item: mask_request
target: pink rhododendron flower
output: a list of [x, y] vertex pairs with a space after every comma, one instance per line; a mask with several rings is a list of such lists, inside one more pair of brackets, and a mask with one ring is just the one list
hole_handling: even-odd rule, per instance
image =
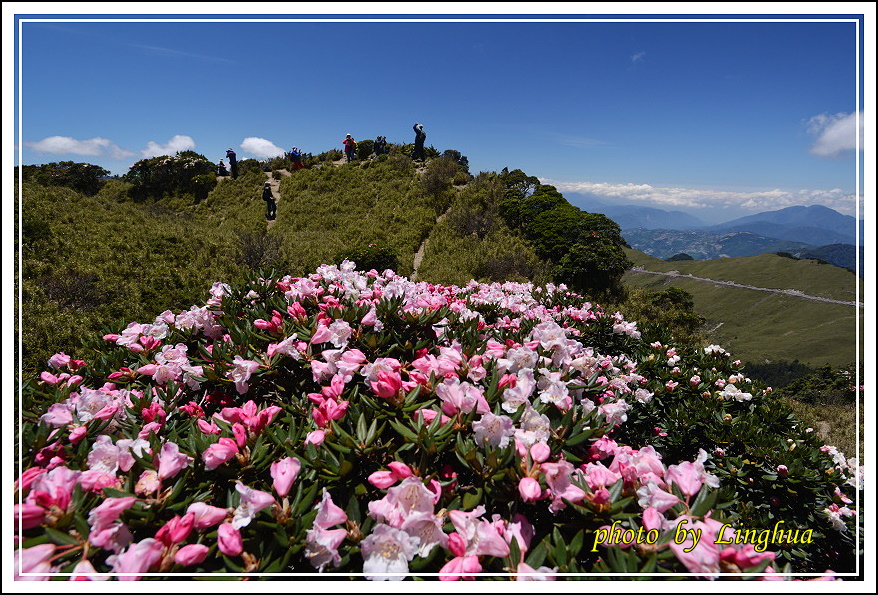
[[[383, 524], [377, 524], [370, 535], [365, 538], [360, 544], [363, 560], [363, 570], [368, 580], [402, 580], [408, 571], [408, 562], [412, 560], [417, 551], [418, 540], [402, 530], [396, 529]], [[402, 573], [388, 575], [386, 573]], [[386, 574], [369, 574], [371, 573], [384, 573]]]
[[236, 481], [236, 488], [240, 495], [240, 502], [234, 513], [234, 517], [232, 523], [235, 529], [239, 529], [249, 524], [255, 516], [262, 510], [270, 506], [275, 502], [273, 496], [269, 493], [251, 488], [245, 485], [241, 481]]
[[159, 479], [167, 479], [173, 477], [183, 469], [189, 466], [194, 459], [179, 451], [179, 447], [174, 442], [167, 442], [163, 444], [158, 456], [158, 475]]
[[379, 371], [376, 380], [370, 383], [373, 390], [380, 398], [387, 399], [395, 398], [400, 392], [402, 386], [402, 382], [398, 372], [389, 372]]
[[445, 564], [440, 570], [440, 581], [455, 581], [463, 578], [467, 580], [474, 580], [475, 577], [466, 575], [476, 574], [482, 571], [482, 567], [477, 556], [471, 555], [469, 556], [459, 556], [454, 558]]
[[369, 502], [368, 506], [370, 516], [395, 528], [400, 528], [408, 515], [419, 512], [433, 513], [435, 494], [425, 486], [420, 478], [413, 476], [404, 478], [399, 485], [388, 489], [387, 494], [381, 500]]
[[652, 507], [662, 514], [673, 506], [680, 502], [679, 498], [675, 495], [662, 489], [654, 482], [649, 482], [637, 489], [638, 502], [642, 508]]
[[227, 522], [220, 525], [217, 531], [217, 542], [219, 550], [225, 555], [232, 557], [239, 556], [244, 551], [243, 546], [243, 539], [239, 530], [232, 525], [232, 523]]
[[515, 434], [515, 428], [511, 418], [504, 415], [495, 415], [492, 413], [485, 413], [480, 419], [473, 422], [472, 425], [476, 442], [484, 446], [491, 446], [499, 448], [504, 448], [509, 444], [510, 438]]
[[154, 537], [165, 545], [169, 547], [173, 545], [182, 543], [187, 539], [194, 526], [195, 513], [187, 513], [182, 517], [176, 515], [160, 528]]
[[520, 480], [518, 485], [519, 493], [523, 501], [527, 502], [531, 501], [535, 501], [541, 498], [542, 494], [542, 490], [538, 481], [529, 477], [525, 477]]
[[110, 556], [107, 560], [115, 573], [137, 573], [133, 575], [119, 576], [117, 580], [139, 580], [142, 574], [148, 571], [161, 560], [164, 547], [161, 542], [152, 538], [147, 538], [132, 545], [122, 553]]
[[211, 528], [219, 524], [225, 520], [229, 512], [225, 509], [209, 505], [203, 502], [193, 502], [187, 509], [187, 514], [193, 514], [193, 527], [198, 530], [203, 530]]
[[45, 574], [57, 572], [57, 568], [51, 565], [51, 559], [55, 552], [55, 544], [41, 544], [27, 548], [20, 548], [15, 551], [13, 575], [14, 573], [14, 580], [27, 580], [32, 581], [49, 580], [50, 576], [21, 576], [27, 573], [40, 573]]
[[719, 488], [719, 481], [717, 477], [706, 472], [703, 464], [709, 455], [701, 448], [695, 462], [686, 461], [677, 465], [670, 465], [665, 474], [665, 480], [676, 484], [685, 495], [692, 496], [698, 493], [704, 483], [713, 488]]
[[322, 444], [325, 438], [325, 432], [319, 429], [314, 431], [310, 432], [306, 435], [305, 444], [312, 444], [316, 446]]
[[88, 560], [84, 559], [76, 564], [69, 579], [71, 581], [102, 581], [107, 580], [111, 577], [104, 575], [99, 575], [93, 565]]
[[544, 566], [539, 567], [539, 569], [535, 569], [523, 562], [520, 562], [517, 567], [516, 571], [518, 574], [516, 580], [521, 581], [554, 581], [555, 577], [553, 573], [557, 572], [557, 567], [553, 568], [549, 568]]
[[218, 442], [209, 446], [202, 454], [202, 458], [208, 470], [212, 470], [234, 458], [239, 451], [238, 447], [234, 440], [225, 437], [221, 437]]
[[21, 529], [25, 530], [40, 526], [43, 522], [46, 511], [43, 507], [35, 504], [25, 502], [21, 504], [15, 504], [14, 508], [15, 530], [18, 531], [20, 521]]
[[161, 488], [161, 482], [156, 471], [152, 470], [145, 470], [139, 477], [134, 490], [136, 494], [147, 495], [157, 493]]
[[306, 533], [306, 546], [305, 555], [311, 564], [321, 572], [325, 566], [331, 563], [337, 567], [341, 559], [337, 549], [347, 535], [347, 531], [343, 529], [330, 530], [330, 527], [347, 522], [347, 516], [345, 512], [333, 503], [331, 496], [328, 491], [324, 488], [321, 502], [316, 506], [318, 513], [312, 528]]
[[199, 564], [205, 560], [209, 551], [209, 547], [201, 544], [191, 544], [181, 547], [174, 556], [174, 561], [183, 566], [189, 566]]
[[273, 487], [277, 494], [282, 497], [287, 496], [301, 468], [301, 464], [298, 459], [291, 457], [286, 458], [273, 462], [270, 467], [270, 473], [273, 480]]
[[252, 374], [260, 367], [260, 363], [252, 360], [246, 360], [240, 356], [235, 356], [233, 362], [233, 368], [227, 372], [226, 376], [235, 383], [236, 389], [239, 394], [245, 394], [248, 389], [248, 382]]

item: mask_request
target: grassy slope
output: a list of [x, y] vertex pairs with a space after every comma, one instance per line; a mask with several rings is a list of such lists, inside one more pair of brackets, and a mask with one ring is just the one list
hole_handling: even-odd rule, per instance
[[[710, 340], [722, 345], [742, 360], [755, 361], [797, 360], [815, 366], [827, 363], [837, 366], [849, 364], [855, 360], [855, 333], [858, 310], [851, 306], [819, 302], [791, 296], [712, 284], [683, 277], [668, 277], [630, 271], [624, 277], [625, 284], [659, 290], [672, 285], [692, 293], [696, 311], [706, 317]], [[630, 259], [647, 270], [667, 272], [674, 270], [695, 276], [767, 288], [799, 290], [808, 295], [841, 300], [853, 300], [855, 276], [845, 270], [811, 261], [795, 261], [773, 255], [765, 255], [705, 261], [686, 261], [668, 262], [654, 258], [635, 250], [626, 250]]]
[[359, 164], [301, 170], [281, 180], [277, 221], [269, 234], [282, 241], [283, 260], [293, 272], [303, 273], [325, 263], [334, 262], [335, 256], [345, 248], [373, 244], [393, 248], [399, 257], [399, 274], [411, 275], [415, 252], [434, 225], [437, 217], [445, 208], [448, 198], [438, 200], [423, 191], [413, 167], [386, 162], [363, 169]]
[[154, 203], [136, 203], [125, 198], [125, 184], [113, 183], [91, 198], [66, 188], [24, 184], [22, 214], [26, 232], [22, 249], [23, 362], [26, 372], [44, 368], [47, 358], [56, 351], [74, 353], [83, 335], [133, 321], [150, 322], [165, 309], [179, 311], [204, 300], [213, 281], [229, 281], [239, 274], [237, 259], [237, 232], [265, 229], [262, 200], [242, 200], [241, 196], [258, 195], [262, 174], [222, 182], [208, 198], [197, 205], [181, 198]]

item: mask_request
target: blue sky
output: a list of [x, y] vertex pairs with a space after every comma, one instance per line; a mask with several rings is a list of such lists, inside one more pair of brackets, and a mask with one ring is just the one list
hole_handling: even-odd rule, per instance
[[575, 205], [584, 198], [686, 211], [711, 222], [794, 205], [823, 204], [850, 216], [856, 214], [857, 166], [857, 113], [864, 101], [862, 84], [858, 93], [856, 22], [824, 22], [572, 22], [562, 22], [280, 22], [24, 22], [21, 28], [21, 115], [21, 164], [68, 160], [90, 162], [122, 175], [139, 158], [191, 148], [216, 162], [233, 146], [241, 158], [264, 158], [295, 145], [312, 154], [339, 147], [346, 132], [359, 140], [384, 135], [391, 142], [412, 142], [414, 122], [423, 122], [429, 144], [440, 150], [457, 149], [469, 158], [471, 172], [519, 168], [559, 188]]

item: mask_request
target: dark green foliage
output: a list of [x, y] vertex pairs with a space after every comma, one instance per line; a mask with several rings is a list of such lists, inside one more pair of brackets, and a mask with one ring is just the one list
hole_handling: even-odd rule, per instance
[[442, 156], [450, 159], [456, 162], [465, 172], [469, 173], [469, 167], [468, 158], [462, 155], [459, 151], [451, 149], [443, 151]]
[[684, 344], [697, 346], [706, 344], [703, 334], [704, 318], [695, 311], [692, 295], [685, 291], [674, 287], [660, 291], [650, 291], [638, 288], [627, 288], [624, 301], [611, 305], [613, 309], [621, 311], [627, 320], [638, 320], [638, 327], [647, 342], [658, 341], [664, 342], [675, 341]]
[[561, 259], [555, 270], [556, 279], [568, 284], [574, 288], [583, 288], [596, 296], [617, 296], [622, 294], [621, 275], [632, 265], [620, 248], [609, 243], [575, 243]]
[[[703, 350], [655, 343], [651, 357], [641, 359], [639, 371], [650, 378], [648, 389], [656, 394], [646, 407], [632, 409], [626, 422], [614, 434], [614, 439], [632, 444], [646, 444], [643, 435], [662, 433], [648, 440], [665, 459], [691, 459], [703, 448], [709, 456], [704, 466], [719, 477], [722, 495], [742, 503], [736, 526], [751, 528], [770, 528], [782, 520], [788, 528], [812, 529], [814, 543], [779, 547], [776, 563], [788, 562], [798, 567], [817, 569], [832, 567], [839, 572], [852, 572], [855, 558], [840, 560], [835, 552], [858, 550], [851, 531], [840, 532], [830, 527], [823, 510], [833, 503], [833, 483], [842, 478], [840, 471], [827, 464], [825, 455], [820, 449], [823, 443], [816, 433], [808, 431], [774, 393], [757, 391], [758, 385], [751, 385], [738, 364], [726, 353], [707, 353]], [[730, 399], [715, 382], [720, 378], [713, 369], [740, 370], [727, 378], [753, 397], [746, 400]], [[668, 363], [669, 353], [681, 357], [673, 366]]]
[[136, 200], [157, 199], [167, 196], [189, 194], [195, 201], [202, 200], [216, 186], [215, 165], [203, 156], [192, 151], [182, 151], [173, 156], [159, 156], [141, 160], [135, 163], [122, 178], [132, 186], [128, 194]]
[[503, 183], [506, 189], [506, 195], [508, 198], [521, 199], [525, 198], [534, 192], [539, 184], [539, 179], [534, 176], [529, 176], [519, 169], [512, 170], [511, 172], [505, 167], [499, 176]]
[[239, 176], [248, 172], [258, 171], [259, 172], [271, 171], [271, 168], [266, 164], [255, 159], [250, 158], [238, 162]]
[[339, 264], [345, 260], [356, 263], [357, 269], [366, 271], [374, 269], [380, 273], [388, 269], [395, 270], [399, 265], [399, 259], [397, 254], [392, 248], [384, 246], [379, 246], [375, 244], [370, 244], [366, 246], [346, 249], [338, 253], [335, 259], [335, 263]]
[[359, 159], [366, 159], [373, 153], [374, 140], [366, 140], [358, 141], [356, 153]]
[[[824, 365], [807, 375], [797, 378], [777, 392], [782, 396], [786, 396], [802, 402], [814, 405], [829, 405], [852, 404], [862, 391], [855, 384], [854, 366], [838, 369], [828, 365]], [[860, 376], [862, 384], [862, 369]]]
[[763, 362], [759, 363], [745, 362], [745, 368], [749, 376], [760, 381], [773, 388], [778, 389], [785, 387], [795, 380], [806, 376], [814, 371], [811, 367], [796, 360], [793, 361], [782, 360], [775, 362]]
[[424, 193], [440, 201], [452, 185], [455, 177], [459, 170], [459, 164], [449, 157], [439, 157], [431, 160], [427, 165], [427, 170], [421, 179], [421, 183]]
[[797, 260], [797, 258], [793, 255], [787, 252], [776, 252], [775, 254], [778, 256], [795, 260]]
[[[36, 183], [46, 186], [62, 186], [70, 188], [89, 196], [95, 195], [101, 188], [104, 182], [102, 178], [108, 176], [110, 172], [98, 166], [86, 163], [78, 163], [71, 161], [63, 161], [40, 165], [24, 165], [21, 169], [23, 181]], [[16, 168], [15, 173], [17, 179], [19, 170]]]
[[694, 260], [693, 257], [685, 253], [678, 253], [665, 260], [669, 262], [681, 261]]
[[603, 297], [622, 296], [621, 275], [632, 265], [621, 248], [626, 245], [618, 225], [604, 215], [584, 212], [569, 203], [554, 186], [539, 184], [536, 178], [527, 176], [520, 170], [506, 171], [499, 176], [506, 190], [504, 197], [498, 204], [498, 212], [510, 227], [522, 231], [524, 236], [533, 243], [539, 257], [555, 262], [555, 280], [572, 286], [575, 290]]

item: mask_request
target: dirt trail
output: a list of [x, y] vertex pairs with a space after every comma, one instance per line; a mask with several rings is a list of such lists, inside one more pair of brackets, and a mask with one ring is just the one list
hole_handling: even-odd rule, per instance
[[[413, 266], [413, 271], [410, 277], [410, 281], [417, 281], [418, 270], [423, 259], [430, 234], [432, 233], [432, 228], [430, 231], [421, 243], [414, 257]], [[451, 205], [447, 210], [438, 216], [435, 222], [437, 226], [447, 215], [450, 210]]]
[[784, 290], [778, 289], [756, 287], [737, 283], [729, 281], [723, 281], [697, 277], [690, 274], [682, 274], [677, 271], [663, 272], [645, 270], [642, 266], [636, 266], [631, 269], [632, 272], [690, 279], [704, 282], [759, 291], [769, 292], [818, 301], [860, 307], [864, 307], [861, 302], [844, 301], [807, 295], [799, 290], [791, 289]]
[[[271, 172], [264, 172], [270, 184], [270, 187], [275, 198], [276, 203], [280, 206], [281, 198], [279, 191], [280, 180], [274, 178]], [[277, 170], [284, 176], [290, 176], [292, 173], [285, 169]], [[267, 220], [267, 229], [271, 229], [276, 221], [274, 220]]]

